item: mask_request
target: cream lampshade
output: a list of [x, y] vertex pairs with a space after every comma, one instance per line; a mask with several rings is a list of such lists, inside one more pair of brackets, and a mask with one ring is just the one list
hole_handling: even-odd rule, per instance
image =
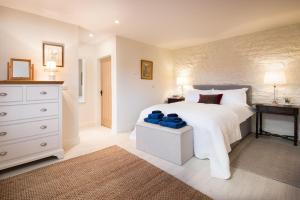
[[276, 99], [276, 89], [277, 85], [285, 84], [286, 82], [286, 77], [284, 71], [270, 71], [265, 73], [264, 82], [266, 84], [272, 84], [274, 88], [274, 98], [272, 103], [276, 104], [278, 103]]
[[46, 64], [45, 71], [48, 72], [49, 72], [48, 78], [49, 80], [53, 80], [53, 82], [56, 78], [55, 72], [57, 71], [56, 66], [56, 62], [54, 61], [48, 61]]
[[184, 86], [189, 84], [189, 80], [188, 77], [184, 76], [179, 76], [178, 78], [177, 76], [176, 83], [177, 85], [181, 87], [181, 96], [183, 96], [183, 88]]

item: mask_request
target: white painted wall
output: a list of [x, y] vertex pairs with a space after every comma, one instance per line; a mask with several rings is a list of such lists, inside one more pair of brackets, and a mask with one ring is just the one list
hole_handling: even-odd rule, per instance
[[[267, 102], [271, 103], [273, 96], [273, 86], [264, 84], [264, 75], [267, 70], [275, 70], [281, 66], [285, 70], [287, 78], [287, 84], [279, 87], [278, 93], [280, 102], [283, 102], [283, 97], [291, 97], [293, 103], [300, 105], [300, 24], [288, 26], [231, 38], [173, 51], [175, 68], [176, 74], [188, 72], [194, 84], [248, 84], [253, 86], [253, 102], [265, 103]], [[276, 133], [288, 134], [289, 135], [293, 134], [293, 121], [291, 117], [274, 116], [270, 115], [265, 117], [264, 129]]]
[[95, 45], [87, 44], [80, 44], [79, 47], [79, 58], [83, 59], [85, 60], [86, 70], [85, 79], [86, 77], [85, 86], [85, 100], [83, 103], [79, 103], [79, 125], [81, 128], [89, 126], [92, 126], [97, 124], [97, 114], [95, 109], [97, 106], [97, 97], [98, 93], [97, 88], [97, 48], [99, 48]]
[[[140, 113], [145, 108], [155, 104], [159, 104], [164, 102], [172, 89], [173, 89], [173, 74], [172, 57], [170, 51], [121, 37], [116, 37], [117, 67], [117, 132], [125, 132], [133, 129]], [[140, 74], [140, 65], [141, 59], [153, 61], [154, 65], [154, 69], [153, 80], [142, 80]]]
[[43, 80], [47, 79], [47, 73], [43, 72], [42, 61], [42, 42], [46, 41], [59, 43], [63, 43], [65, 47], [65, 65], [57, 75], [57, 79], [65, 81], [64, 87], [67, 89], [63, 91], [63, 144], [66, 149], [78, 143], [79, 143], [78, 128], [78, 66], [77, 62], [78, 56], [78, 27], [76, 26], [64, 23], [54, 20], [27, 13], [6, 8], [0, 6], [0, 79], [6, 79], [7, 70], [6, 65], [10, 58], [25, 58], [30, 59], [35, 66], [35, 80]]

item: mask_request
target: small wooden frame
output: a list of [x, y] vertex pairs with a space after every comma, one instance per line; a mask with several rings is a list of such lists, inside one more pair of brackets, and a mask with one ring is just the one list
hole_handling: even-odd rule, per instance
[[20, 59], [12, 58], [11, 57], [10, 62], [7, 63], [7, 80], [34, 80], [34, 65], [32, 64], [30, 59]]
[[153, 80], [153, 62], [151, 61], [145, 60], [141, 60], [141, 79], [149, 80]]

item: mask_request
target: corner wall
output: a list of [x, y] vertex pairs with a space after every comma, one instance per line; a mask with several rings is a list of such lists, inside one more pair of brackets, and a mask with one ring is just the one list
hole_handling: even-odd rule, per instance
[[25, 58], [30, 59], [34, 65], [36, 80], [47, 80], [47, 73], [43, 72], [42, 61], [42, 45], [43, 41], [59, 43], [63, 43], [65, 48], [64, 50], [65, 66], [57, 74], [57, 79], [65, 81], [63, 95], [63, 140], [64, 148], [67, 149], [79, 143], [78, 128], [78, 65], [77, 61], [78, 57], [78, 26], [68, 24], [54, 20], [0, 6], [0, 42], [1, 46], [0, 51], [0, 79], [5, 80], [7, 76], [7, 63], [10, 58]]
[[[116, 41], [117, 75], [116, 73], [117, 81], [117, 118], [117, 132], [127, 132], [133, 130], [135, 124], [141, 111], [147, 107], [157, 104], [165, 103], [164, 102], [173, 88], [173, 66], [171, 52], [168, 50], [159, 48], [139, 42], [121, 37], [117, 36]], [[141, 80], [140, 67], [142, 59], [153, 61], [153, 80]]]
[[97, 51], [98, 46], [96, 45], [84, 44], [80, 44], [79, 47], [79, 58], [84, 59], [85, 61], [86, 69], [85, 80], [85, 102], [80, 102], [79, 105], [79, 127], [81, 128], [91, 126], [95, 126], [97, 123], [97, 114], [95, 109], [97, 106], [97, 96], [99, 93], [97, 90]]

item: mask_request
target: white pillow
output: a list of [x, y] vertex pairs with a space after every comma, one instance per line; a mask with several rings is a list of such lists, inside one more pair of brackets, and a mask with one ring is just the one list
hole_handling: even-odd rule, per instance
[[189, 102], [198, 103], [200, 96], [200, 94], [206, 95], [208, 94], [212, 94], [212, 90], [204, 90], [192, 89], [187, 91], [185, 101]]
[[246, 91], [247, 93], [248, 88], [241, 88], [243, 89], [225, 90], [217, 90], [213, 89], [212, 92], [214, 94], [223, 94], [223, 96], [221, 100], [221, 105], [247, 105], [247, 96]]

